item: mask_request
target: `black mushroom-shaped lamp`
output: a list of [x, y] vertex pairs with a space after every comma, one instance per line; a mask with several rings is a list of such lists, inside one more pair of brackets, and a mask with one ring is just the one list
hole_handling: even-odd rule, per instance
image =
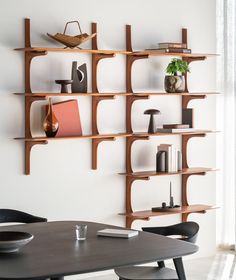
[[159, 110], [155, 109], [147, 109], [149, 110], [145, 110], [144, 113], [145, 114], [150, 115], [150, 119], [148, 129], [148, 133], [153, 134], [156, 132], [156, 125], [154, 119], [154, 115], [156, 115], [161, 113]]

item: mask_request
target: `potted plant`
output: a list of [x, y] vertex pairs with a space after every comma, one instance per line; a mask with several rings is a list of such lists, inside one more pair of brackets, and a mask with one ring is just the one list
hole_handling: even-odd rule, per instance
[[184, 92], [185, 88], [185, 79], [183, 75], [187, 72], [190, 72], [190, 70], [187, 62], [180, 59], [174, 58], [168, 65], [166, 69], [166, 73], [170, 74], [168, 75], [166, 75], [165, 78], [165, 88], [166, 92], [171, 93], [179, 93]]

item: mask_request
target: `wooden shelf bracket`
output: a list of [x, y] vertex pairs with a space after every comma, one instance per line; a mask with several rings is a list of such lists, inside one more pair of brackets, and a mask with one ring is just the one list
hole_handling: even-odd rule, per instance
[[[144, 181], [150, 180], [150, 177], [141, 177], [143, 178], [132, 177], [126, 176], [126, 213], [133, 213], [132, 204], [132, 185], [135, 180], [146, 180]], [[131, 228], [132, 223], [135, 219], [134, 217], [126, 216], [126, 227]], [[147, 218], [143, 219], [146, 220], [150, 220]]]
[[[186, 61], [189, 65], [191, 62], [204, 60], [208, 57], [204, 56], [201, 56], [197, 57], [182, 57], [182, 60]], [[182, 30], [182, 43], [185, 43], [186, 44], [186, 48], [188, 48], [188, 37], [187, 30], [188, 29], [184, 28]], [[188, 89], [187, 77], [188, 75], [189, 74], [185, 73], [185, 92], [189, 92]]]

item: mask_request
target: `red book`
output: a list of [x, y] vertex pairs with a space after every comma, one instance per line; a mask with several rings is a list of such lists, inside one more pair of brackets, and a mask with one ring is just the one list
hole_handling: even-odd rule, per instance
[[79, 109], [77, 100], [69, 100], [61, 102], [55, 103], [52, 106], [53, 111], [57, 119], [59, 124], [59, 128], [57, 133], [55, 137], [72, 136], [80, 136], [82, 135], [82, 131], [80, 119]]

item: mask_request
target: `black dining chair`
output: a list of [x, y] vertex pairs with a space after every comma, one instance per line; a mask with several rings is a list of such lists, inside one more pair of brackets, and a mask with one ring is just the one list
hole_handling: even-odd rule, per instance
[[35, 216], [24, 212], [12, 209], [0, 209], [0, 223], [32, 223], [43, 222], [47, 222], [47, 219], [42, 217]]
[[[182, 260], [182, 258], [173, 259], [176, 270], [165, 267], [164, 261], [157, 261], [158, 266], [152, 267], [154, 266], [132, 266], [120, 267], [114, 270], [118, 276], [120, 280], [186, 280]], [[199, 225], [194, 222], [184, 222], [179, 224], [163, 227], [146, 227], [142, 228], [144, 231], [156, 234], [167, 236], [181, 236], [177, 238], [187, 242], [195, 243], [196, 241], [199, 229]]]

